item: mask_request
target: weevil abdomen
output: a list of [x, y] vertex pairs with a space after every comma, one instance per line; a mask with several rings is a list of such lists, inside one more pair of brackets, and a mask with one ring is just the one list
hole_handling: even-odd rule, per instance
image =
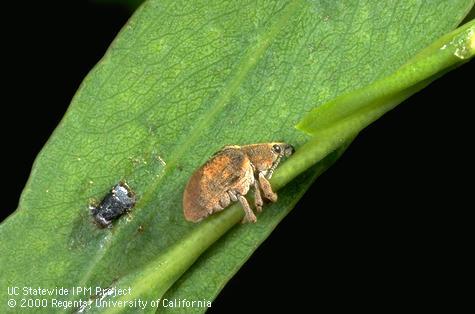
[[188, 221], [198, 222], [212, 213], [222, 210], [230, 204], [231, 200], [228, 191], [236, 192], [244, 195], [249, 191], [250, 182], [253, 178], [251, 165], [249, 159], [237, 148], [231, 147], [224, 149], [193, 173], [185, 189], [183, 200], [184, 213], [185, 217]]

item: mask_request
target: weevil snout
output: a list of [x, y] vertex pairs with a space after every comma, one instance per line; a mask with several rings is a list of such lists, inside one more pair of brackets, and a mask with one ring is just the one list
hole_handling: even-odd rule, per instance
[[292, 145], [288, 144], [284, 144], [285, 148], [284, 146], [284, 156], [287, 157], [291, 156], [295, 151], [294, 147]]

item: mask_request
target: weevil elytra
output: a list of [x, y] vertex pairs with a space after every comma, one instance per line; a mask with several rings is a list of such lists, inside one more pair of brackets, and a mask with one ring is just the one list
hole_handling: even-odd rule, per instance
[[103, 199], [98, 206], [91, 205], [90, 208], [92, 214], [96, 222], [102, 227], [109, 227], [114, 219], [119, 217], [126, 212], [127, 212], [135, 205], [136, 199], [135, 194], [125, 182], [120, 182], [112, 188], [112, 189]]
[[218, 152], [202, 166], [193, 173], [186, 186], [183, 197], [183, 207], [185, 219], [192, 222], [198, 222], [210, 215], [226, 208], [233, 202], [239, 201], [244, 209], [245, 215], [242, 222], [256, 222], [256, 217], [245, 197], [252, 185], [254, 189], [255, 205], [257, 212], [262, 211], [263, 197], [272, 202], [277, 201], [277, 194], [273, 192], [269, 180], [282, 158], [290, 156], [294, 152], [294, 148], [290, 145], [285, 143], [263, 143], [241, 146], [227, 146]]

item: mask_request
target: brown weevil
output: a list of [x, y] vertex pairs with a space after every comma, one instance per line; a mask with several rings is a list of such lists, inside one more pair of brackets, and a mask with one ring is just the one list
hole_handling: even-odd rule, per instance
[[98, 206], [90, 205], [90, 209], [93, 216], [97, 224], [102, 227], [110, 227], [113, 220], [117, 219], [119, 217], [130, 210], [135, 204], [136, 200], [135, 194], [125, 182], [120, 182], [112, 188], [112, 189], [103, 199]]
[[186, 186], [183, 197], [183, 207], [185, 219], [192, 222], [198, 222], [210, 215], [227, 207], [232, 202], [239, 201], [244, 209], [245, 215], [243, 222], [256, 222], [256, 217], [245, 197], [252, 185], [254, 189], [255, 205], [257, 212], [262, 211], [263, 197], [272, 202], [277, 201], [277, 194], [273, 192], [269, 180], [282, 157], [288, 157], [295, 151], [291, 145], [284, 143], [262, 143], [242, 146], [227, 146], [218, 152], [202, 166], [193, 173]]

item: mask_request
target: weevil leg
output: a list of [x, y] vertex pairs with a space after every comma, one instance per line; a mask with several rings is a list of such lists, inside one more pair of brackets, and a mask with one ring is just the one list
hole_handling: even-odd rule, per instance
[[242, 223], [251, 222], [255, 223], [257, 219], [250, 206], [246, 198], [243, 196], [239, 194], [234, 191], [228, 191], [228, 193], [230, 200], [234, 202], [239, 200], [242, 206], [245, 213], [245, 217], [243, 218]]
[[238, 199], [235, 193], [231, 191], [229, 191], [227, 192], [231, 201], [234, 202], [238, 201]]
[[254, 223], [258, 220], [250, 207], [250, 206], [247, 200], [244, 196], [238, 194], [237, 197], [241, 204], [243, 208], [245, 213], [245, 217], [243, 218], [242, 223], [250, 222]]
[[262, 172], [260, 172], [259, 175], [259, 181], [260, 187], [261, 187], [264, 194], [264, 197], [272, 202], [276, 202], [278, 197], [277, 198], [277, 194], [273, 192], [269, 181], [266, 178]]
[[256, 209], [259, 214], [262, 210], [263, 202], [260, 190], [259, 183], [256, 179], [254, 182], [254, 187], [255, 205]]
[[219, 204], [221, 208], [222, 209], [226, 208], [230, 203], [231, 201], [230, 197], [229, 192], [228, 193], [224, 193], [219, 202]]

